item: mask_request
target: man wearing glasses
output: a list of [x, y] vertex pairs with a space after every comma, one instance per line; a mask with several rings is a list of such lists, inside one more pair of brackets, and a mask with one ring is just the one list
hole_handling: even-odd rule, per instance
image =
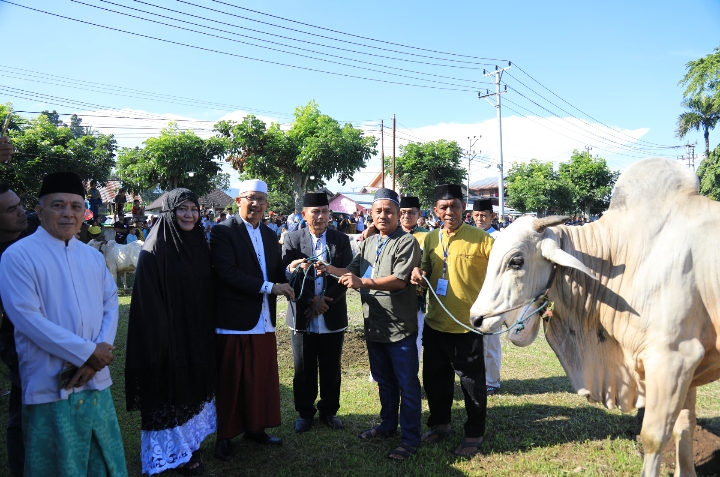
[[264, 444], [281, 445], [281, 439], [267, 434], [265, 428], [280, 426], [280, 402], [276, 336], [276, 295], [282, 295], [289, 299], [294, 299], [294, 291], [287, 283], [276, 234], [261, 223], [267, 206], [267, 184], [259, 179], [241, 182], [237, 199], [238, 214], [212, 228], [210, 235], [211, 256], [216, 276], [216, 323], [218, 366], [218, 384], [216, 392], [217, 428], [216, 458], [227, 461], [232, 458], [231, 438], [243, 433], [245, 438]]

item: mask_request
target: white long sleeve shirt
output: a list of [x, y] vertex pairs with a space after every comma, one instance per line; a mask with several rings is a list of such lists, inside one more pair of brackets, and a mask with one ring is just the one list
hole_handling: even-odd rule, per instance
[[118, 300], [116, 284], [105, 264], [102, 254], [74, 238], [67, 243], [52, 236], [40, 226], [36, 233], [14, 244], [6, 250], [0, 263], [0, 293], [4, 307], [15, 328], [15, 338], [22, 384], [22, 402], [26, 405], [39, 404], [64, 400], [72, 392], [86, 390], [104, 390], [112, 384], [109, 368], [105, 367], [82, 387], [69, 391], [59, 388], [59, 375], [67, 363], [77, 366], [83, 365], [95, 350], [96, 343], [105, 342], [113, 345], [118, 325]]

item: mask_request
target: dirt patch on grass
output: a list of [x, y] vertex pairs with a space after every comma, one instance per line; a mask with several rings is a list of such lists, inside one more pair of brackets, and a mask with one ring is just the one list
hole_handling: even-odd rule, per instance
[[348, 367], [355, 367], [359, 366], [368, 367], [368, 359], [366, 342], [364, 337], [364, 333], [362, 329], [348, 329], [346, 332], [343, 348], [342, 363], [343, 368]]
[[[346, 332], [343, 346], [342, 361], [342, 365], [343, 369], [361, 366], [368, 367], [367, 348], [362, 328], [354, 327], [349, 327]], [[278, 356], [279, 360], [286, 358], [292, 363], [292, 348], [290, 338], [292, 332], [288, 327], [283, 324], [285, 319], [284, 313], [279, 312], [277, 316], [277, 322], [278, 324], [276, 333], [278, 345]]]
[[[715, 429], [707, 429], [697, 425], [694, 433], [693, 440], [694, 462], [698, 476], [720, 476], [720, 436], [716, 434], [719, 431]], [[662, 462], [671, 473], [675, 468], [676, 454], [675, 441], [671, 438], [663, 451]], [[639, 410], [636, 430], [638, 434], [636, 438], [641, 444], [641, 439], [639, 435], [644, 410]]]

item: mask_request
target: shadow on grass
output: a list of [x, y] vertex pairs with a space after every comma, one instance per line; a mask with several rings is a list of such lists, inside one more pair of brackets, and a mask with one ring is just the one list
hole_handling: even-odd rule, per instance
[[618, 439], [634, 439], [636, 424], [635, 416], [609, 412], [604, 409], [590, 405], [575, 407], [558, 406], [526, 403], [528, 404], [505, 406], [494, 406], [488, 409], [488, 416], [485, 451], [502, 453], [511, 452], [522, 452], [541, 447], [548, 447], [571, 442], [583, 442], [589, 440]]
[[531, 379], [507, 379], [502, 381], [501, 386], [501, 392], [513, 395], [529, 395], [551, 393], [566, 392], [574, 394], [575, 392], [571, 385], [566, 375], [561, 376], [546, 377]]

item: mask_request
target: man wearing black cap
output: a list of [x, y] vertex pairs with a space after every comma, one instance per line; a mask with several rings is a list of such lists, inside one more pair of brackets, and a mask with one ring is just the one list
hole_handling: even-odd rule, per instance
[[[485, 278], [490, 251], [494, 240], [484, 231], [466, 224], [461, 220], [464, 207], [462, 189], [458, 184], [437, 185], [434, 196], [436, 201], [434, 212], [443, 222], [443, 228], [429, 233], [425, 238], [422, 265], [413, 271], [412, 283], [427, 286], [426, 277], [435, 293], [430, 295], [423, 336], [424, 353], [423, 358], [423, 380], [430, 412], [427, 424], [431, 429], [423, 435], [423, 443], [436, 443], [454, 433], [450, 425], [454, 390], [454, 373], [460, 377], [467, 415], [464, 438], [454, 452], [458, 456], [468, 457], [477, 453], [482, 443], [485, 427], [487, 401], [482, 336], [470, 331], [470, 309], [478, 295]], [[435, 295], [439, 297], [452, 316], [443, 310]], [[453, 317], [462, 322], [456, 322]]]
[[[400, 225], [404, 231], [413, 235], [416, 239], [422, 251], [424, 239], [429, 230], [418, 225], [418, 218], [420, 218], [420, 202], [418, 197], [410, 196], [405, 196], [400, 198]], [[418, 334], [417, 343], [419, 360], [422, 347], [422, 335], [426, 310], [426, 289], [418, 286]]]
[[483, 229], [494, 238], [497, 238], [500, 232], [495, 229], [492, 225], [493, 221], [498, 215], [493, 211], [492, 199], [480, 199], [473, 202], [473, 212], [472, 217], [476, 227]]
[[420, 384], [418, 377], [419, 365], [416, 346], [417, 330], [417, 308], [416, 287], [409, 286], [410, 274], [419, 263], [420, 251], [416, 239], [399, 227], [399, 197], [393, 190], [381, 188], [376, 192], [372, 206], [373, 222], [379, 233], [361, 242], [359, 252], [346, 269], [320, 265], [321, 270], [340, 277], [339, 283], [349, 288], [360, 289], [363, 305], [364, 323], [371, 373], [378, 383], [381, 405], [381, 425], [364, 430], [358, 437], [365, 439], [394, 436], [398, 426], [398, 405], [400, 408], [399, 421], [402, 432], [401, 444], [388, 453], [389, 458], [401, 461], [415, 453], [420, 442], [421, 411]]
[[[501, 346], [500, 335], [484, 335], [484, 357], [486, 372], [486, 386], [487, 394], [492, 395], [498, 392], [500, 388]], [[476, 226], [484, 230], [495, 239], [501, 233], [492, 227], [492, 223], [497, 215], [494, 213], [491, 199], [480, 199], [473, 202], [473, 220]]]
[[[326, 193], [307, 193], [304, 197], [304, 207], [301, 213], [308, 227], [288, 234], [283, 243], [283, 263], [287, 266], [286, 273], [289, 279], [295, 278], [291, 284], [295, 289], [296, 302], [290, 304], [285, 321], [292, 331], [291, 337], [294, 365], [293, 389], [295, 408], [300, 415], [294, 427], [297, 433], [307, 432], [311, 427], [313, 418], [318, 410], [322, 421], [334, 430], [344, 427], [337, 415], [340, 405], [341, 371], [341, 355], [347, 321], [346, 287], [338, 283], [337, 279], [332, 277], [316, 277], [315, 268], [304, 260], [310, 257], [317, 257], [339, 268], [346, 268], [352, 260], [352, 250], [347, 235], [327, 227], [330, 214], [328, 199]], [[315, 409], [315, 400], [318, 395], [318, 371], [320, 384], [320, 400]]]
[[112, 347], [118, 324], [118, 302], [116, 284], [99, 253], [74, 238], [80, 228], [85, 210], [84, 188], [79, 175], [69, 172], [60, 172], [47, 175], [42, 184], [36, 209], [42, 225], [33, 235], [14, 244], [6, 250], [0, 263], [0, 292], [5, 309], [14, 326], [21, 375], [25, 445], [25, 475], [127, 475], [122, 439], [109, 387], [112, 383], [108, 366], [113, 360]]

